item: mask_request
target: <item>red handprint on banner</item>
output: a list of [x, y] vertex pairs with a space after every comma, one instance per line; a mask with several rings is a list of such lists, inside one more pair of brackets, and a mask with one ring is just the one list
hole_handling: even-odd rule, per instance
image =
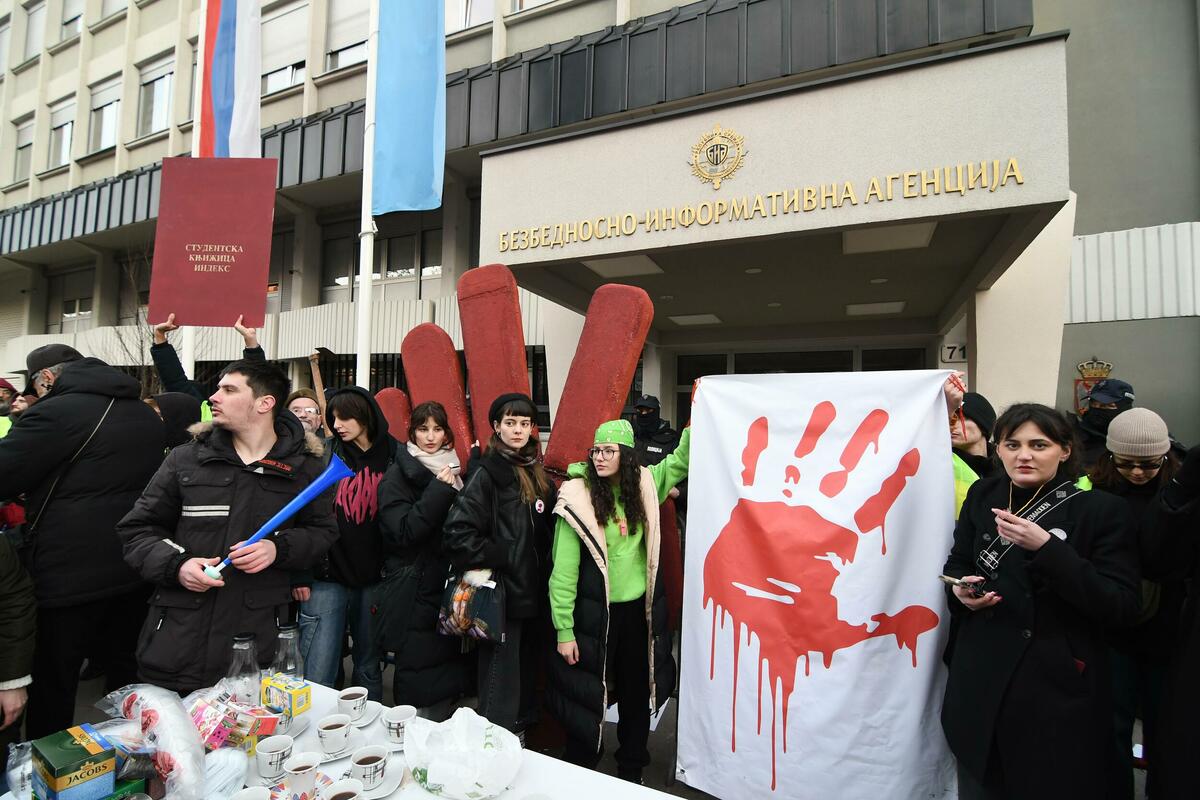
[[[731, 747], [736, 751], [737, 678], [742, 624], [747, 627], [746, 646], [752, 633], [759, 638], [758, 730], [761, 734], [763, 671], [767, 672], [774, 716], [777, 699], [783, 706], [783, 752], [787, 751], [788, 702], [794, 688], [798, 659], [805, 659], [805, 675], [810, 674], [810, 654], [821, 653], [825, 668], [831, 668], [835, 652], [872, 638], [895, 635], [897, 646], [910, 649], [916, 667], [918, 636], [937, 627], [939, 616], [926, 606], [910, 605], [894, 615], [879, 612], [871, 617], [873, 624], [853, 624], [840, 618], [833, 588], [840, 571], [832, 562], [835, 557], [844, 566], [854, 561], [860, 536], [880, 528], [882, 553], [887, 552], [883, 531], [888, 513], [920, 465], [920, 452], [915, 448], [900, 456], [893, 471], [853, 515], [855, 531], [828, 519], [810, 505], [740, 499], [708, 553], [704, 565], [704, 604], [712, 603], [712, 651], [710, 655], [710, 680], [714, 675], [717, 624], [731, 618], [734, 633]], [[818, 489], [825, 498], [835, 498], [845, 489], [870, 447], [878, 457], [880, 438], [888, 423], [888, 413], [876, 408], [863, 419], [841, 452], [840, 468], [826, 473], [819, 482]], [[833, 403], [825, 401], [815, 407], [782, 479], [782, 495], [790, 499], [802, 480], [801, 462], [814, 451], [838, 414]], [[749, 488], [763, 478], [758, 473], [759, 460], [769, 443], [769, 421], [763, 416], [751, 423], [742, 455], [742, 483]], [[772, 790], [775, 786], [775, 716], [772, 720]], [[782, 684], [776, 696], [775, 682]]]

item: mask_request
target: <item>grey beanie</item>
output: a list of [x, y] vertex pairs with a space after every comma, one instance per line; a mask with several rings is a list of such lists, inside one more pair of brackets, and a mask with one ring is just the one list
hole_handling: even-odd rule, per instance
[[1116, 455], [1130, 458], [1159, 457], [1167, 454], [1170, 448], [1170, 440], [1166, 424], [1158, 414], [1146, 408], [1137, 407], [1127, 410], [1117, 415], [1108, 426], [1106, 449]]

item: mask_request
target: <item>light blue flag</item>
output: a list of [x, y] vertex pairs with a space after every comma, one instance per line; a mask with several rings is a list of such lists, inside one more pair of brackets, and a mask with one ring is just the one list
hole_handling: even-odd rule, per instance
[[445, 37], [443, 0], [372, 0], [379, 3], [379, 28], [375, 108], [376, 121], [372, 191], [372, 214], [379, 215], [396, 211], [437, 209], [441, 204], [445, 151]]

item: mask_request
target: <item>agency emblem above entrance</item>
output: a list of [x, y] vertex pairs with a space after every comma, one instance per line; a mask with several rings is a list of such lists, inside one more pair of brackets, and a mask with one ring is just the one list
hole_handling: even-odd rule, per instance
[[718, 123], [712, 131], [705, 134], [692, 148], [691, 166], [693, 174], [702, 181], [712, 183], [714, 189], [719, 189], [722, 181], [732, 176], [741, 166], [745, 157], [744, 137], [729, 129], [723, 129]]

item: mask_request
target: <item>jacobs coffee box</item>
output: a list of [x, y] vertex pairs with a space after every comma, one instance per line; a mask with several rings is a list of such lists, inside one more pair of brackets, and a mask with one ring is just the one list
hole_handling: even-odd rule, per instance
[[114, 747], [90, 725], [85, 724], [67, 729], [32, 742], [33, 796], [39, 800], [100, 800], [112, 794], [115, 788], [116, 760]]

